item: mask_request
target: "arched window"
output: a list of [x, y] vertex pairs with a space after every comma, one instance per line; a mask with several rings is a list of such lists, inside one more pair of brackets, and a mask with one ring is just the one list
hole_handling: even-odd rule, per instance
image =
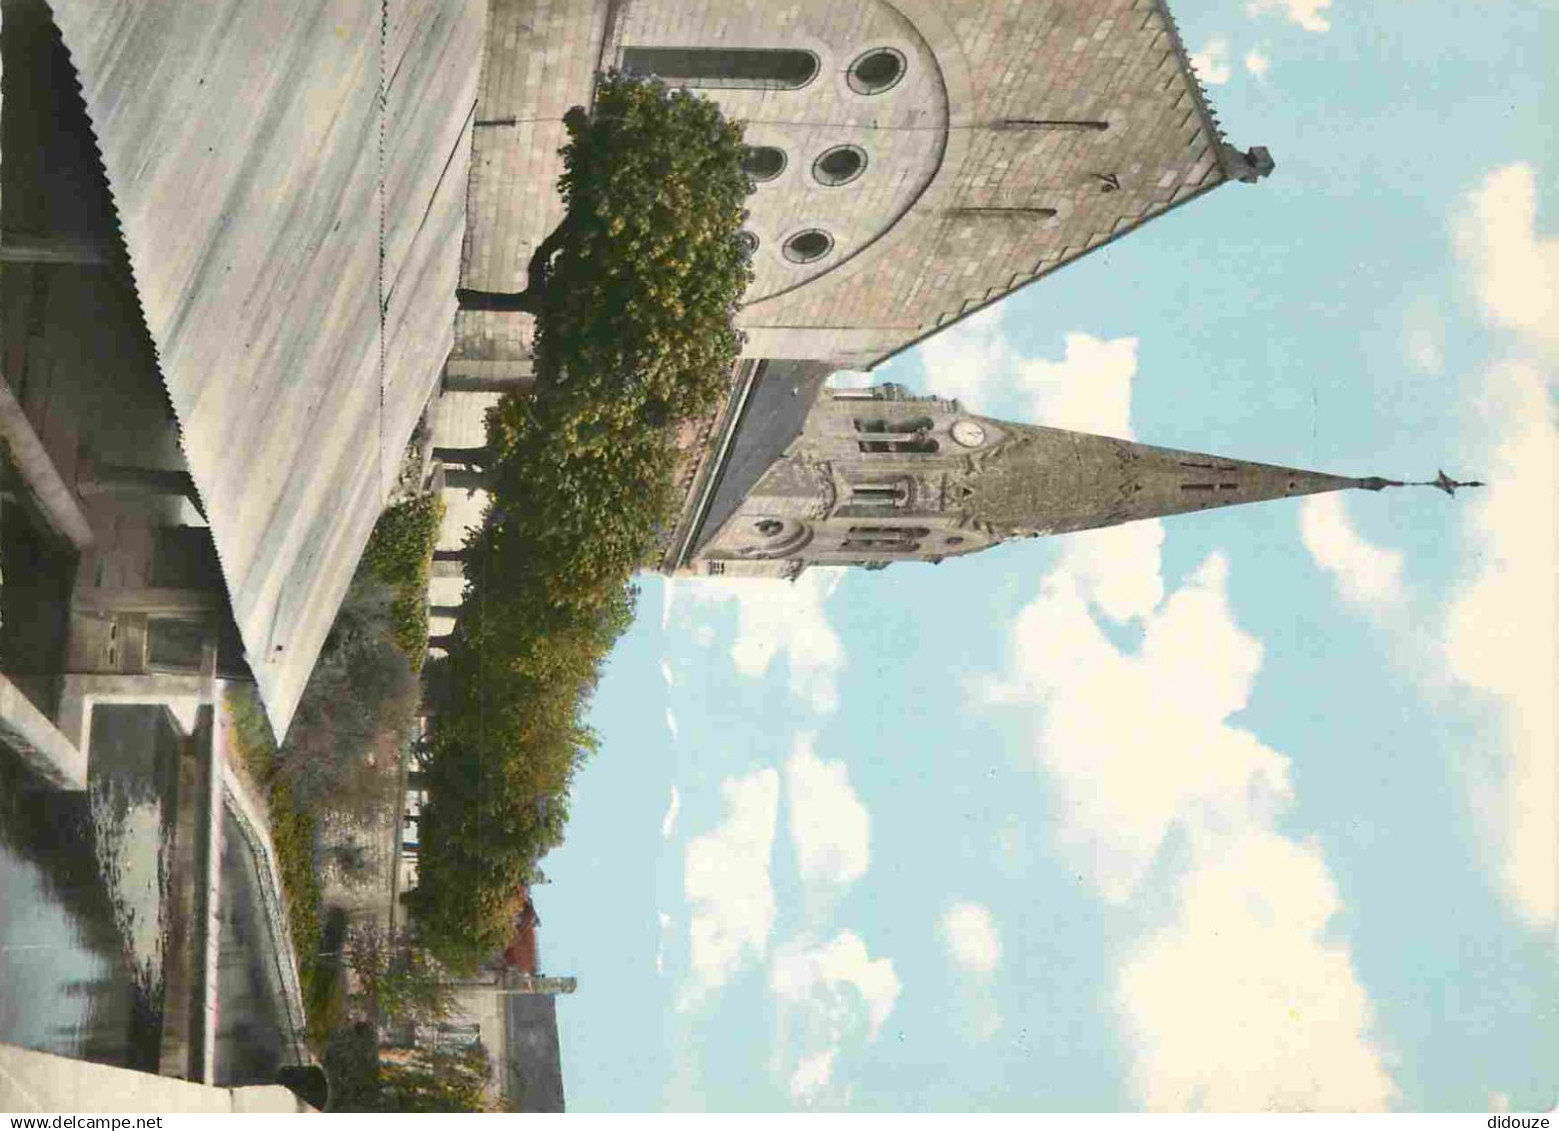
[[909, 479], [902, 479], [890, 482], [852, 484], [849, 489], [852, 503], [863, 506], [881, 508], [900, 508], [908, 506], [911, 496], [911, 483]]
[[928, 536], [930, 532], [928, 528], [918, 527], [877, 525], [850, 526], [849, 533], [851, 537], [863, 537], [877, 540], [905, 542], [917, 540]]
[[754, 181], [763, 182], [775, 179], [787, 166], [787, 157], [783, 150], [770, 146], [747, 147], [743, 162], [743, 169]]
[[799, 89], [812, 81], [819, 69], [818, 56], [807, 50], [781, 49], [663, 47], [628, 47], [623, 50], [622, 69], [630, 74], [658, 76], [676, 85], [702, 88]]
[[819, 183], [832, 187], [846, 184], [856, 179], [866, 170], [867, 156], [864, 150], [854, 145], [840, 145], [829, 149], [818, 157], [813, 166], [813, 175]]
[[870, 453], [912, 453], [929, 454], [939, 451], [938, 442], [929, 435], [934, 423], [930, 418], [918, 418], [892, 422], [880, 418], [868, 420], [855, 420], [855, 431], [864, 437], [858, 440], [859, 451]]
[[897, 85], [906, 71], [906, 60], [900, 52], [892, 48], [876, 48], [861, 55], [851, 64], [847, 76], [848, 85], [857, 93], [871, 95], [882, 93]]

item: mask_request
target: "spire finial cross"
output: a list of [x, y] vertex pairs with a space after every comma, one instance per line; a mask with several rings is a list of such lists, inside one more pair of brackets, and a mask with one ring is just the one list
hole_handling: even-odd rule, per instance
[[1424, 485], [1434, 487], [1453, 497], [1457, 488], [1481, 487], [1487, 485], [1481, 481], [1458, 481], [1451, 478], [1441, 469], [1435, 479], [1420, 481], [1404, 481], [1390, 480], [1379, 477], [1368, 477], [1357, 481], [1358, 485], [1367, 490], [1378, 491], [1387, 487], [1410, 485]]

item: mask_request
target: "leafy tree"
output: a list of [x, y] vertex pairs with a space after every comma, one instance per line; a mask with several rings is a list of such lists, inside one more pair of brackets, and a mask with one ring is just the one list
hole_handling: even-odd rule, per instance
[[519, 905], [518, 887], [538, 877], [538, 861], [562, 840], [572, 773], [597, 745], [588, 723], [588, 704], [612, 645], [632, 621], [637, 592], [630, 579], [672, 517], [676, 425], [715, 411], [741, 346], [732, 321], [751, 273], [738, 233], [752, 183], [743, 170], [742, 127], [722, 118], [715, 104], [663, 84], [611, 74], [601, 82], [593, 111], [570, 110], [561, 189], [567, 216], [531, 259], [526, 290], [515, 296], [461, 292], [464, 306], [527, 310], [537, 315], [535, 395], [506, 397], [490, 412], [482, 466], [491, 501], [483, 524], [468, 537], [464, 557], [467, 582], [461, 616], [441, 670], [439, 711], [426, 770], [431, 799], [422, 814], [419, 886], [408, 899], [426, 940], [446, 962], [467, 966], [504, 943]]
[[381, 1053], [373, 1026], [364, 1022], [332, 1032], [322, 1060], [330, 1083], [330, 1112], [492, 1112], [501, 1108], [491, 1086], [491, 1059], [482, 1044]]
[[368, 922], [352, 927], [347, 938], [346, 959], [358, 983], [358, 995], [369, 1016], [376, 1019], [381, 1026], [400, 1027], [432, 1024], [450, 1015], [455, 1005], [453, 984], [438, 963], [404, 934], [389, 934], [373, 922]]
[[559, 225], [538, 247], [528, 267], [526, 290], [512, 296], [462, 290], [462, 306], [526, 310], [536, 315], [537, 390], [570, 393], [568, 447], [605, 442], [608, 425], [643, 414], [654, 426], [695, 414], [711, 405], [724, 388], [727, 368], [740, 350], [733, 319], [751, 274], [746, 250], [736, 238], [752, 183], [743, 169], [743, 126], [724, 119], [715, 103], [661, 83], [612, 73], [601, 79], [592, 111], [575, 106], [564, 118], [568, 135], [559, 187], [567, 212]]

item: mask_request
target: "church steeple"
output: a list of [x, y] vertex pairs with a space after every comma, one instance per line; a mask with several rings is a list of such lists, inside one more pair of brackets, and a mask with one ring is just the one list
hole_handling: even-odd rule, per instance
[[[1196, 511], [1348, 489], [1375, 491], [1408, 484], [1378, 477], [1349, 477], [1149, 445], [1112, 437], [1002, 421], [970, 414], [955, 400], [911, 396], [894, 384], [859, 390], [812, 389], [799, 404], [800, 383], [758, 392], [753, 401], [756, 425], [734, 444], [712, 490], [707, 520], [694, 532], [693, 573], [792, 577], [810, 565], [856, 565], [876, 569], [901, 560], [940, 562], [1016, 538], [1065, 533]], [[1443, 473], [1425, 484], [1446, 492], [1482, 484], [1456, 482]]]
[[1354, 488], [1376, 491], [1393, 483], [1379, 478], [1353, 478], [1155, 446], [1105, 436], [993, 421], [987, 423], [1005, 435], [986, 452], [971, 455], [968, 469], [958, 476], [954, 491], [962, 496], [962, 510], [972, 522], [996, 535], [1058, 534], [1220, 507]]

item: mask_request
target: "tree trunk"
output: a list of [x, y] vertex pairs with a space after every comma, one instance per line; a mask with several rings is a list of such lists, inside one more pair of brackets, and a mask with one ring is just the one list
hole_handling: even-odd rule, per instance
[[486, 486], [486, 475], [482, 472], [456, 468], [455, 469], [445, 468], [444, 473], [444, 486], [448, 489], [456, 490], [463, 489], [469, 491], [483, 490]]
[[535, 382], [533, 374], [517, 374], [511, 375], [446, 374], [443, 380], [443, 388], [446, 393], [528, 393], [533, 390]]
[[466, 561], [467, 551], [463, 548], [451, 549], [434, 550], [432, 560], [435, 562], [462, 562]]
[[549, 282], [550, 260], [562, 245], [567, 227], [567, 218], [538, 245], [527, 266], [527, 285], [524, 291], [516, 293], [494, 292], [461, 288], [457, 289], [456, 296], [461, 310], [515, 311], [538, 314], [545, 298]]
[[432, 455], [434, 459], [447, 465], [454, 464], [470, 467], [487, 467], [489, 460], [489, 450], [485, 445], [476, 447], [434, 447]]
[[538, 296], [529, 289], [516, 293], [493, 292], [460, 288], [456, 292], [458, 306], [461, 311], [491, 311], [536, 313], [539, 305]]

